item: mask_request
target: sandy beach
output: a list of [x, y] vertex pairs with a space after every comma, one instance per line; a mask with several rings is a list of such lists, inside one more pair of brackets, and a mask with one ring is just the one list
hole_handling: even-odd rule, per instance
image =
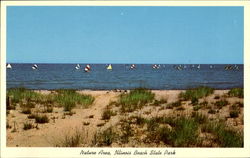
[[[66, 139], [73, 139], [73, 136], [78, 135], [81, 140], [77, 144], [77, 146], [86, 147], [102, 146], [121, 147], [158, 147], [173, 146], [166, 141], [162, 140], [150, 142], [151, 134], [155, 131], [154, 129], [162, 127], [167, 128], [171, 130], [175, 127], [170, 124], [160, 124], [159, 127], [153, 127], [153, 131], [149, 131], [149, 124], [145, 123], [138, 123], [139, 118], [149, 119], [162, 117], [175, 118], [183, 116], [188, 117], [192, 117], [194, 112], [206, 116], [208, 122], [222, 122], [233, 131], [243, 132], [244, 127], [243, 112], [243, 98], [236, 97], [228, 95], [229, 90], [214, 90], [212, 94], [201, 98], [197, 101], [200, 106], [196, 106], [189, 100], [180, 100], [179, 96], [181, 92], [185, 92], [185, 90], [154, 90], [150, 91], [154, 94], [154, 101], [140, 108], [130, 112], [123, 112], [118, 104], [121, 94], [127, 95], [130, 91], [118, 90], [102, 91], [82, 90], [76, 92], [80, 94], [89, 95], [94, 97], [94, 101], [89, 107], [85, 108], [78, 105], [72, 109], [70, 113], [65, 111], [62, 107], [53, 105], [53, 111], [47, 112], [42, 111], [44, 107], [38, 103], [32, 108], [31, 113], [47, 115], [49, 120], [48, 123], [36, 123], [34, 119], [28, 119], [29, 114], [23, 113], [20, 105], [17, 103], [15, 109], [7, 110], [7, 147], [56, 147], [65, 146]], [[190, 143], [186, 146], [214, 147], [220, 147], [220, 143], [214, 141], [215, 136], [208, 132], [202, 132], [204, 128], [199, 128], [198, 136], [202, 141], [194, 145]], [[98, 143], [98, 134], [110, 128], [112, 128], [117, 137], [107, 144], [103, 143]], [[35, 90], [34, 92], [44, 95], [49, 95], [55, 93], [54, 91], [42, 90]], [[217, 109], [215, 105], [219, 100], [227, 101], [226, 105]], [[108, 118], [104, 118], [103, 114], [106, 109], [112, 110], [113, 114]], [[238, 115], [234, 116], [230, 114], [233, 108], [238, 110]], [[32, 125], [29, 129], [24, 129], [24, 123], [28, 123]], [[180, 101], [178, 106], [173, 106], [176, 101]], [[129, 134], [123, 132], [127, 130], [133, 131]], [[126, 139], [118, 140], [127, 135]]]

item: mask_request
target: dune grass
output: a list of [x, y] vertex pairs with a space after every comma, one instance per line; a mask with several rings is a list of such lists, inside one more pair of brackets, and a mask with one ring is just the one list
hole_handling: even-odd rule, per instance
[[119, 104], [122, 106], [121, 109], [124, 112], [131, 112], [142, 107], [143, 106], [148, 105], [146, 104], [150, 103], [154, 101], [154, 95], [151, 91], [144, 89], [134, 89], [136, 90], [132, 90], [130, 93], [126, 94], [122, 94], [120, 97]]
[[213, 93], [214, 89], [213, 88], [205, 87], [198, 87], [198, 88], [186, 90], [185, 92], [180, 93], [179, 97], [184, 100], [190, 100], [194, 103], [197, 103], [199, 98], [201, 98], [209, 95]]
[[244, 92], [243, 88], [235, 88], [231, 89], [228, 93], [228, 95], [232, 97], [236, 97], [243, 98], [244, 96]]
[[24, 88], [11, 88], [13, 89], [8, 89], [7, 92], [7, 96], [13, 97], [12, 98], [12, 103], [19, 103], [25, 100], [25, 101], [30, 102], [28, 101], [33, 101], [35, 102], [40, 100], [42, 96], [42, 95], [31, 90], [28, 90]]
[[[85, 108], [92, 104], [95, 98], [89, 95], [82, 95], [78, 93], [74, 90], [63, 90], [65, 89], [60, 90], [56, 90], [57, 93], [47, 95], [43, 95], [33, 91], [34, 90], [30, 90], [23, 88], [16, 88], [12, 89], [7, 90], [7, 96], [11, 98], [11, 102], [16, 105], [18, 102], [22, 108], [34, 108], [37, 103], [40, 104], [44, 105], [46, 107], [46, 111], [43, 112], [47, 112], [52, 113], [53, 109], [52, 105], [55, 104], [64, 107], [64, 111], [71, 111], [76, 105], [80, 105]], [[10, 109], [14, 107], [12, 107], [9, 104], [8, 108]], [[10, 102], [8, 98], [6, 102]]]
[[23, 124], [23, 129], [26, 130], [32, 129], [33, 127], [32, 123], [26, 122]]
[[202, 127], [202, 131], [205, 132], [211, 133], [215, 135], [216, 137], [216, 139], [215, 139], [217, 142], [221, 147], [243, 147], [244, 141], [243, 134], [233, 130], [227, 127], [226, 126], [224, 123], [220, 122], [210, 122], [206, 124]]
[[229, 104], [230, 103], [226, 100], [224, 99], [222, 100], [217, 101], [216, 100], [215, 105], [220, 109], [225, 106]]
[[109, 146], [116, 140], [117, 134], [113, 131], [112, 127], [109, 127], [109, 128], [101, 132], [98, 132], [95, 136], [95, 138], [93, 144], [99, 146]]
[[54, 101], [60, 105], [64, 107], [64, 111], [70, 111], [78, 104], [79, 104], [83, 107], [86, 108], [93, 103], [94, 99], [92, 96], [88, 95], [82, 95], [78, 93], [74, 90], [57, 90], [57, 94], [54, 97]]
[[35, 122], [38, 123], [42, 124], [50, 122], [49, 121], [49, 119], [47, 115], [35, 115]]
[[110, 116], [114, 116], [117, 114], [115, 112], [109, 109], [105, 109], [102, 115], [102, 119], [104, 120], [108, 120], [112, 117]]

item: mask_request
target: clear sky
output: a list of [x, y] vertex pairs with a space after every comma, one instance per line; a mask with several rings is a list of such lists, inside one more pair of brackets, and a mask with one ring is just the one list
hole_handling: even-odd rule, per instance
[[243, 64], [243, 39], [244, 35], [243, 20], [244, 7], [110, 7], [106, 6], [100, 7], [79, 7], [34, 7], [12, 6], [7, 8], [7, 62], [30, 63], [160, 63], [173, 64], [177, 63], [184, 64], [206, 63], [223, 64], [231, 63], [239, 64]]

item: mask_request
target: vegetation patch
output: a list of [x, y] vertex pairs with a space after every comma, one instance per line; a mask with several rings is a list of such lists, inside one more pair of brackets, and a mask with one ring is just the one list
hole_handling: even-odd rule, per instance
[[154, 100], [153, 104], [151, 105], [158, 106], [159, 106], [163, 104], [167, 103], [167, 100], [162, 99], [160, 100]]
[[208, 113], [211, 114], [215, 114], [216, 112], [217, 111], [213, 109], [209, 109]]
[[35, 122], [38, 123], [42, 123], [40, 124], [47, 123], [49, 122], [49, 117], [48, 119], [47, 115], [35, 115]]
[[104, 120], [108, 120], [112, 117], [110, 116], [114, 116], [117, 114], [115, 112], [109, 109], [105, 109], [105, 110], [102, 115], [102, 119]]
[[78, 93], [74, 90], [57, 90], [57, 94], [54, 97], [55, 102], [56, 102], [60, 105], [64, 107], [64, 111], [70, 111], [77, 105], [75, 104], [79, 104], [81, 105], [85, 108], [92, 104], [94, 100], [94, 98], [92, 96], [88, 95], [82, 95]]
[[176, 107], [181, 106], [181, 101], [178, 101], [174, 102], [170, 105], [172, 105], [172, 107]]
[[33, 127], [32, 123], [26, 122], [23, 124], [23, 129], [26, 130], [32, 129]]
[[19, 103], [23, 101], [24, 100], [29, 101], [27, 102], [32, 101], [34, 101], [35, 102], [40, 100], [42, 95], [33, 91], [25, 89], [26, 88], [12, 88], [7, 90], [7, 96], [10, 96], [12, 101], [12, 103]]
[[184, 100], [189, 100], [196, 101], [200, 98], [205, 97], [213, 93], [214, 90], [212, 88], [206, 87], [198, 87], [198, 88], [187, 90], [184, 92], [180, 93], [179, 97]]
[[197, 110], [201, 109], [202, 106], [201, 105], [197, 105], [193, 107], [194, 112], [195, 111], [199, 111]]
[[230, 111], [230, 117], [233, 118], [237, 118], [239, 115], [239, 111], [237, 110], [234, 110]]
[[228, 101], [226, 100], [219, 100], [221, 101], [217, 101], [216, 100], [215, 105], [220, 109], [225, 106], [228, 105]]
[[202, 131], [205, 132], [211, 133], [215, 135], [216, 137], [216, 139], [215, 139], [220, 146], [223, 147], [243, 147], [244, 137], [243, 139], [243, 134], [235, 131], [225, 126], [225, 124], [220, 122], [209, 122], [211, 123], [204, 124], [203, 128], [202, 126]]
[[31, 109], [29, 108], [22, 108], [22, 111], [20, 111], [24, 114], [31, 114]]
[[231, 89], [228, 93], [228, 95], [232, 97], [236, 97], [243, 98], [244, 96], [244, 92], [243, 88], [235, 88]]
[[124, 112], [131, 112], [142, 107], [143, 106], [147, 105], [147, 104], [152, 102], [154, 99], [154, 95], [151, 91], [144, 89], [134, 89], [136, 90], [132, 90], [130, 93], [126, 94], [122, 94], [120, 97], [119, 104], [122, 106], [121, 109]]
[[94, 144], [98, 146], [109, 146], [114, 142], [116, 138], [116, 134], [113, 130], [112, 127], [109, 128], [101, 132], [96, 134], [95, 139], [93, 143]]

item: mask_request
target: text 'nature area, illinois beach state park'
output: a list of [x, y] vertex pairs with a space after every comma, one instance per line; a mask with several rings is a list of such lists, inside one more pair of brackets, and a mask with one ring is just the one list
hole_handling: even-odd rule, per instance
[[85, 6], [71, 7], [53, 6], [8, 6], [7, 11], [7, 55], [6, 71], [7, 78], [6, 105], [7, 111], [6, 116], [7, 147], [240, 147], [244, 147], [244, 104], [243, 21], [243, 7], [165, 7]]

